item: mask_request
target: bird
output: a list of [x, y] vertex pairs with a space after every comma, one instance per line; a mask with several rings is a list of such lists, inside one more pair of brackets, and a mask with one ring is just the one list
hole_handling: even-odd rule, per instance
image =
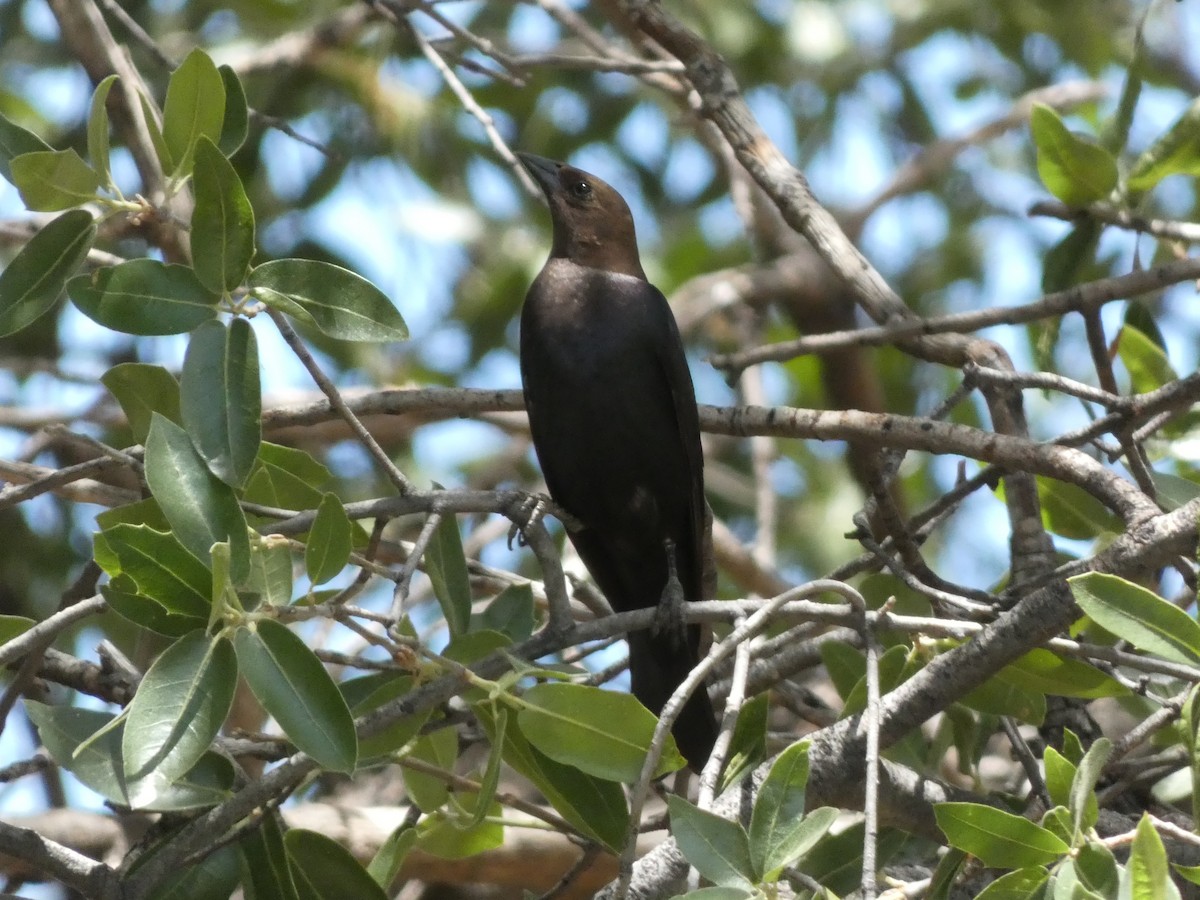
[[[656, 627], [627, 634], [632, 694], [656, 715], [699, 659], [700, 626], [682, 624], [677, 598], [704, 599], [707, 578], [705, 552], [711, 520], [704, 494], [703, 460], [694, 388], [678, 328], [664, 295], [646, 279], [640, 260], [632, 214], [622, 195], [600, 178], [561, 162], [521, 152], [517, 157], [547, 198], [554, 233], [549, 258], [527, 291], [520, 317], [520, 371], [533, 444], [551, 499], [571, 518], [566, 533], [593, 579], [616, 611], [676, 607], [674, 628], [668, 615], [656, 616]], [[676, 744], [692, 769], [699, 772], [710, 755], [719, 730], [707, 691], [701, 684], [688, 699], [672, 729]]]

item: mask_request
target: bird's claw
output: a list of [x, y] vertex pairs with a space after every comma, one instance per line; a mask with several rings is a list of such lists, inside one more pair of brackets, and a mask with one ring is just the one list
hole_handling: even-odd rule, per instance
[[530, 493], [524, 497], [515, 513], [507, 535], [507, 548], [512, 551], [514, 539], [520, 547], [526, 546], [527, 542], [524, 534], [524, 530], [542, 519], [548, 510], [551, 500], [547, 495]]
[[675, 649], [683, 645], [686, 633], [686, 625], [684, 619], [684, 603], [686, 599], [682, 585], [678, 577], [674, 542], [668, 537], [665, 541], [668, 569], [668, 577], [658, 604], [651, 630], [652, 634], [666, 638]]

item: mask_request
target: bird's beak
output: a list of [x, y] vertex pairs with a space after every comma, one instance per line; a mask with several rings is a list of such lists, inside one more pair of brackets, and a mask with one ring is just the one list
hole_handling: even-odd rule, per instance
[[558, 171], [562, 164], [550, 159], [518, 151], [516, 155], [526, 169], [548, 197], [552, 196], [558, 188]]

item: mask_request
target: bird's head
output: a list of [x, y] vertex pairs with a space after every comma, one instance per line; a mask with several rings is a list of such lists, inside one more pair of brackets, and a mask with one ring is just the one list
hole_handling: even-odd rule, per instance
[[563, 163], [526, 153], [517, 153], [518, 157], [546, 196], [552, 216], [554, 233], [551, 257], [565, 258], [582, 265], [616, 273], [645, 278], [639, 259], [633, 218], [627, 204], [617, 191], [598, 177]]

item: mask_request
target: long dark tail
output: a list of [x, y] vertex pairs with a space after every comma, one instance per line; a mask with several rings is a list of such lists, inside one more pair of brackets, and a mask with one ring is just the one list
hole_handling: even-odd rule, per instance
[[[646, 630], [628, 634], [632, 691], [643, 704], [656, 714], [660, 713], [667, 700], [696, 664], [698, 658], [699, 628], [689, 625], [687, 643], [678, 643], [665, 636], [655, 635]], [[673, 732], [677, 745], [693, 770], [699, 772], [707, 761], [714, 745], [718, 732], [716, 717], [705, 687], [701, 685], [690, 697], [674, 725]]]

